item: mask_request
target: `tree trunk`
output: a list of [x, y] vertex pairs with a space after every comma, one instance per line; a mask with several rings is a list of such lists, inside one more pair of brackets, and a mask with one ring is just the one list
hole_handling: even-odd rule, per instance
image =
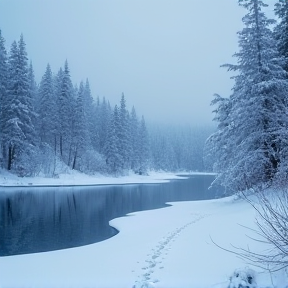
[[57, 138], [55, 134], [54, 139], [54, 151], [56, 157], [57, 151]]
[[14, 150], [12, 145], [9, 145], [8, 152], [8, 161], [7, 170], [10, 171], [12, 167], [13, 154], [13, 150]]
[[76, 147], [76, 149], [73, 161], [72, 170], [75, 170], [77, 156], [77, 152], [78, 150]]
[[60, 148], [60, 153], [62, 159], [63, 157], [63, 139], [61, 134], [60, 137], [60, 144], [59, 142]]

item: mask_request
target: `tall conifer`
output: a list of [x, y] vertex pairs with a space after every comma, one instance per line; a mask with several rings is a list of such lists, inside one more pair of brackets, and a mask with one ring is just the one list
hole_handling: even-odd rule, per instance
[[213, 101], [219, 105], [216, 111], [216, 120], [220, 121], [217, 132], [211, 136], [208, 142], [214, 149], [216, 156], [215, 170], [218, 174], [218, 180], [235, 191], [249, 188], [271, 182], [281, 166], [286, 160], [287, 154], [285, 148], [288, 135], [287, 92], [288, 87], [286, 79], [287, 75], [282, 67], [282, 60], [276, 48], [276, 43], [269, 25], [276, 22], [267, 18], [261, 8], [268, 6], [260, 0], [239, 0], [239, 4], [249, 11], [243, 18], [244, 29], [238, 33], [240, 51], [234, 55], [239, 60], [236, 65], [224, 65], [228, 70], [237, 71], [233, 93], [227, 101], [220, 98]]

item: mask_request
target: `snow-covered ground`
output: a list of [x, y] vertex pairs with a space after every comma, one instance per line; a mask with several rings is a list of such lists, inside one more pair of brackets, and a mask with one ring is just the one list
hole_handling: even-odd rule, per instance
[[[42, 186], [53, 185], [57, 186], [60, 185], [86, 185], [109, 184], [148, 183], [155, 183], [168, 182], [168, 179], [178, 179], [182, 178], [174, 173], [149, 171], [149, 176], [143, 175], [137, 175], [131, 172], [129, 175], [116, 177], [101, 175], [102, 174], [94, 175], [89, 175], [85, 174], [75, 171], [69, 171], [69, 174], [61, 174], [56, 178], [34, 177], [19, 177], [4, 170], [0, 170], [0, 186], [23, 186], [38, 185]], [[201, 174], [210, 174], [206, 173], [197, 172], [189, 173], [185, 172], [181, 173], [178, 173], [182, 175], [189, 174]]]
[[[255, 212], [251, 206], [243, 200], [234, 201], [233, 197], [215, 200], [171, 203], [170, 207], [154, 210], [132, 213], [125, 217], [114, 219], [109, 223], [121, 232], [117, 235], [105, 241], [81, 247], [57, 251], [16, 256], [0, 257], [0, 288], [96, 288], [130, 288], [134, 287], [181, 288], [226, 288], [229, 283], [229, 277], [236, 268], [246, 267], [247, 263], [233, 254], [218, 248], [212, 241], [225, 248], [233, 249], [231, 245], [244, 248], [248, 247], [255, 252], [263, 251], [266, 247], [250, 238], [254, 236], [250, 230], [243, 226], [255, 228], [254, 216]], [[272, 287], [270, 275], [252, 267], [256, 271], [258, 287]], [[286, 287], [281, 275], [275, 274], [273, 278], [273, 287], [282, 288]]]

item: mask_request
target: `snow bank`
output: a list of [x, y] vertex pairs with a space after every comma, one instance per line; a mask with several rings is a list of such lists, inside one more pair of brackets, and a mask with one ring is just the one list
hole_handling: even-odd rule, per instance
[[[184, 177], [178, 176], [174, 173], [150, 171], [148, 176], [142, 175], [137, 175], [132, 172], [128, 174], [130, 175], [118, 177], [106, 176], [100, 174], [91, 176], [86, 174], [81, 173], [77, 171], [72, 171], [68, 174], [60, 174], [58, 178], [32, 177], [19, 177], [4, 170], [0, 170], [0, 186], [43, 186], [76, 185], [88, 185], [111, 184], [125, 184], [150, 183], [160, 183], [167, 182], [172, 179], [180, 179]], [[190, 172], [192, 173], [178, 173], [184, 175], [201, 175], [206, 174], [210, 175], [211, 173]]]

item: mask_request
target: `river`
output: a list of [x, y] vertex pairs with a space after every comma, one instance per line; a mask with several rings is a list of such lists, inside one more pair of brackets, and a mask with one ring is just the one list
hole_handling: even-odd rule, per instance
[[0, 256], [5, 256], [41, 252], [80, 246], [106, 240], [119, 232], [109, 225], [109, 221], [115, 218], [120, 217], [132, 212], [166, 207], [168, 202], [202, 200], [214, 199], [220, 197], [224, 192], [221, 186], [208, 189], [214, 179], [212, 175], [193, 175], [186, 179], [172, 180], [166, 183], [152, 184], [134, 184], [112, 185], [80, 186], [54, 187], [1, 187], [0, 200]]

